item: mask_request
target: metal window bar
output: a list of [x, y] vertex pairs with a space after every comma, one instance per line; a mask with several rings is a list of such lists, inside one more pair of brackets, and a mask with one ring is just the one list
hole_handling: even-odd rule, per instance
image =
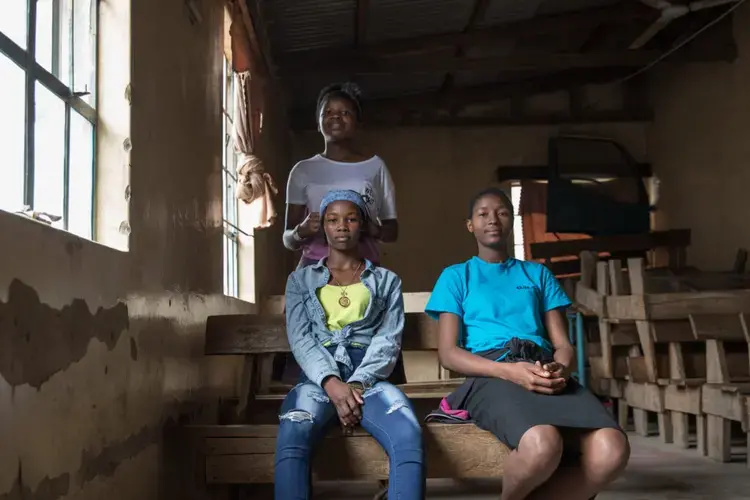
[[223, 183], [222, 202], [223, 213], [224, 281], [224, 294], [237, 297], [239, 293], [239, 276], [238, 272], [239, 248], [239, 234], [251, 236], [237, 226], [238, 218], [238, 212], [237, 201], [233, 194], [236, 188], [237, 179], [235, 171], [236, 156], [230, 148], [232, 139], [231, 130], [233, 126], [233, 76], [229, 62], [225, 60], [223, 69], [224, 83], [222, 90], [222, 110], [223, 120], [222, 125], [223, 137], [222, 168], [223, 172], [222, 179]]
[[[36, 62], [37, 6], [37, 0], [27, 0], [27, 41], [25, 50], [0, 31], [0, 51], [25, 71], [26, 83], [25, 108], [24, 173], [24, 204], [34, 208], [35, 140], [36, 105], [35, 82], [39, 82], [65, 103], [64, 176], [64, 202], [63, 211], [64, 229], [68, 228], [69, 199], [70, 117], [70, 112], [75, 111], [92, 124], [94, 136], [93, 144], [96, 145], [97, 117], [95, 109], [81, 98], [74, 90], [64, 83], [55, 74], [59, 75], [60, 11], [60, 0], [53, 0], [52, 44], [52, 73]], [[73, 82], [74, 68], [74, 14], [68, 32], [70, 47], [70, 81]], [[95, 150], [92, 165], [92, 185], [95, 186]], [[98, 32], [98, 4], [94, 9], [94, 21]], [[94, 221], [92, 216], [91, 232], [93, 236]], [[92, 207], [94, 200], [95, 187], [92, 191]], [[97, 42], [95, 49], [98, 58], [99, 48]]]

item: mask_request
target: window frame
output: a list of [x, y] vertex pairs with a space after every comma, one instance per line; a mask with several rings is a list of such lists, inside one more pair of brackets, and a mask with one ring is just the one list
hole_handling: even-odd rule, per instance
[[[98, 96], [96, 89], [98, 85], [99, 31], [99, 1], [93, 3], [94, 45], [93, 57], [95, 66], [94, 79], [94, 105], [88, 104], [82, 97], [91, 91], [79, 92], [67, 85], [36, 61], [37, 15], [37, 0], [27, 0], [26, 33], [26, 48], [22, 48], [0, 30], [0, 52], [25, 72], [24, 171], [23, 205], [35, 209], [34, 200], [36, 97], [36, 83], [38, 82], [63, 102], [65, 107], [64, 128], [63, 181], [63, 213], [58, 215], [62, 216], [62, 229], [67, 231], [69, 227], [70, 193], [71, 113], [75, 112], [92, 125], [91, 199], [90, 203], [92, 216], [89, 225], [88, 237], [93, 240], [95, 236], [96, 206], [96, 155], [98, 124], [96, 107]], [[53, 24], [53, 54], [53, 67], [59, 66], [59, 45], [61, 33]], [[70, 55], [70, 81], [73, 82], [75, 48], [71, 39]], [[60, 0], [52, 0], [53, 4], [54, 19], [58, 19]], [[73, 39], [74, 22], [72, 19], [69, 36]]]
[[237, 180], [236, 172], [237, 156], [233, 150], [234, 97], [235, 85], [234, 73], [229, 60], [225, 56], [223, 59], [222, 112], [222, 222], [223, 270], [224, 295], [239, 298], [240, 293], [239, 280], [240, 275], [239, 264], [240, 230], [238, 226], [239, 222], [239, 203], [235, 195]]
[[[522, 187], [520, 183], [514, 182], [511, 186], [511, 200], [513, 207], [513, 216], [514, 224], [513, 239], [512, 246], [513, 244], [514, 258], [520, 260], [526, 260], [525, 255], [525, 244], [523, 234], [523, 219], [520, 210], [520, 202], [522, 194]], [[518, 222], [518, 226], [521, 230], [520, 232], [516, 231], [515, 228], [516, 222]], [[516, 193], [518, 194], [516, 198]]]

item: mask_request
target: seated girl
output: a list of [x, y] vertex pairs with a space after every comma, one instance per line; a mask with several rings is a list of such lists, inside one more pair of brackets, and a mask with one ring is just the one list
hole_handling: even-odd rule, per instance
[[321, 219], [328, 247], [328, 256], [317, 263], [297, 270], [289, 276], [286, 291], [286, 309], [287, 331], [292, 352], [303, 372], [300, 382], [287, 396], [282, 404], [275, 460], [275, 498], [286, 500], [309, 499], [311, 495], [309, 486], [310, 458], [312, 450], [337, 418], [346, 430], [359, 425], [376, 439], [388, 454], [390, 466], [389, 499], [422, 500], [424, 488], [423, 459], [421, 428], [405, 395], [386, 380], [393, 370], [400, 352], [404, 320], [401, 281], [395, 273], [374, 265], [360, 255], [359, 239], [366, 230], [366, 204], [360, 195], [352, 190], [330, 191], [320, 203]]
[[513, 450], [504, 465], [502, 499], [588, 499], [594, 496], [622, 472], [629, 458], [629, 446], [626, 436], [596, 397], [570, 377], [575, 352], [568, 339], [564, 309], [571, 304], [555, 278], [543, 264], [516, 260], [508, 256], [508, 242], [513, 226], [513, 210], [510, 200], [500, 189], [483, 190], [471, 200], [466, 228], [477, 240], [478, 255], [465, 262], [446, 268], [438, 279], [426, 308], [428, 314], [439, 321], [439, 360], [444, 367], [467, 376], [466, 382], [440, 404], [447, 418], [468, 418], [491, 433]]

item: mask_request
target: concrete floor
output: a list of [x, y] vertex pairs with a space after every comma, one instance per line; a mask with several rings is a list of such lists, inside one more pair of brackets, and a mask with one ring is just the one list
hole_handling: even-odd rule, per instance
[[[630, 434], [632, 452], [630, 462], [623, 476], [597, 497], [597, 500], [730, 500], [750, 499], [750, 470], [745, 462], [745, 457], [740, 455], [734, 463], [722, 464], [698, 456], [694, 449], [680, 450], [671, 445], [663, 445], [655, 438], [645, 438]], [[456, 500], [497, 500], [500, 487], [498, 483], [489, 483], [461, 485], [446, 481], [429, 481], [427, 499]], [[338, 485], [317, 485], [315, 499], [340, 499], [355, 500], [372, 498], [375, 489], [370, 486], [338, 483]]]

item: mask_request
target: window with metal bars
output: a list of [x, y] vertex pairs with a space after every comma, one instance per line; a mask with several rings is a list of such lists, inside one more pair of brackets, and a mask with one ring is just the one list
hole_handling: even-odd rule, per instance
[[87, 238], [93, 238], [95, 185], [96, 89], [98, 0], [11, 0], [0, 5], [0, 126], [0, 209], [12, 212], [28, 210], [50, 214], [54, 226]]
[[225, 59], [223, 76], [224, 78], [222, 106], [223, 114], [223, 162], [222, 166], [223, 204], [223, 249], [224, 295], [239, 297], [239, 267], [238, 262], [239, 250], [238, 201], [235, 195], [237, 179], [236, 174], [237, 159], [232, 138], [235, 91], [234, 86], [234, 77], [230, 62]]

